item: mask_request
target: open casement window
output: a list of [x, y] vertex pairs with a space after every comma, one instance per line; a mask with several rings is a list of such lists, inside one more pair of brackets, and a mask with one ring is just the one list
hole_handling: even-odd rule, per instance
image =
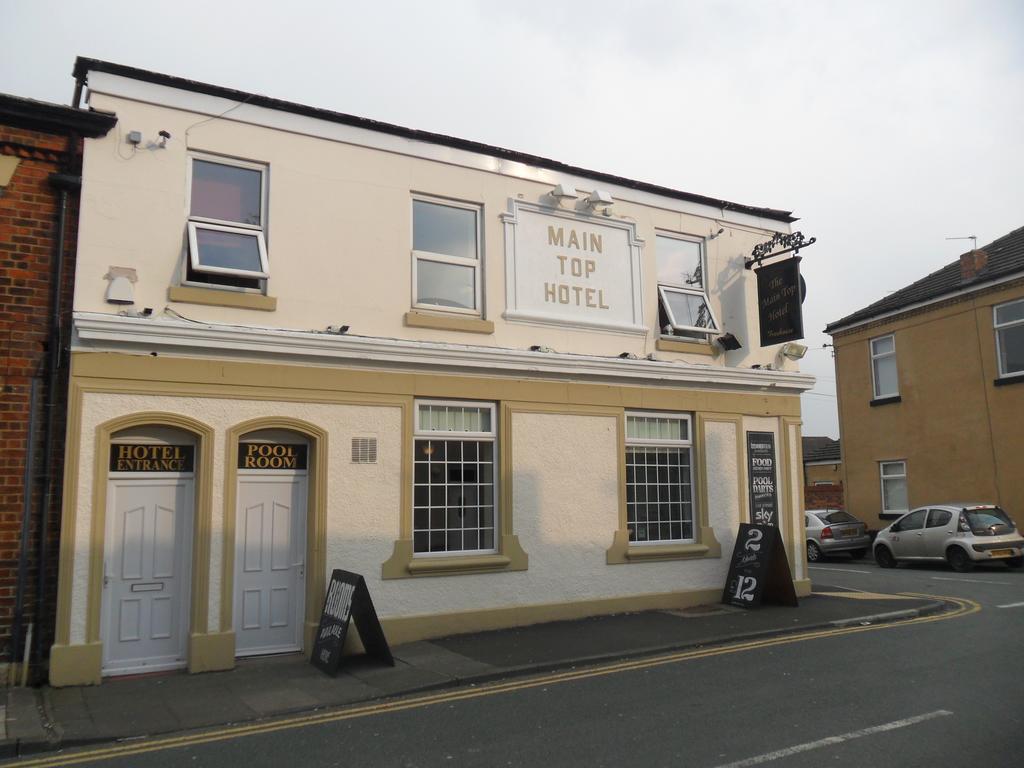
[[413, 513], [413, 546], [415, 555], [448, 555], [461, 553], [484, 554], [497, 552], [497, 417], [495, 404], [455, 401], [417, 401], [415, 413]]
[[413, 203], [413, 302], [413, 307], [476, 315], [481, 314], [480, 207], [446, 201], [442, 202], [415, 197]]
[[241, 288], [261, 289], [262, 281], [269, 277], [269, 264], [265, 234], [266, 184], [266, 168], [257, 164], [195, 156], [190, 159], [189, 219], [187, 224], [188, 252], [185, 282]]
[[711, 334], [719, 332], [719, 325], [712, 311], [707, 294], [706, 278], [707, 272], [702, 241], [682, 237], [658, 234], [655, 240], [659, 298], [659, 326], [662, 332], [669, 335], [679, 335], [704, 340]]
[[653, 412], [626, 412], [626, 458], [627, 526], [630, 544], [658, 544], [695, 542], [691, 419], [690, 415]]
[[996, 340], [999, 377], [1024, 376], [1024, 300], [1018, 300], [994, 307], [994, 325]]

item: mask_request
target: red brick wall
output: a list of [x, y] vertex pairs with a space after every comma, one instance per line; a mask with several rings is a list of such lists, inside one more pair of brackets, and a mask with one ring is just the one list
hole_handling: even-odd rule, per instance
[[[39, 541], [38, 522], [46, 479], [52, 475], [56, 480], [45, 539], [47, 579], [46, 612], [35, 629], [42, 648], [48, 648], [52, 640], [60, 514], [60, 482], [63, 459], [66, 373], [64, 355], [56, 392], [47, 393], [47, 347], [50, 325], [58, 192], [47, 182], [50, 173], [79, 170], [61, 166], [61, 157], [67, 148], [67, 137], [0, 125], [0, 153], [22, 158], [0, 200], [0, 407], [0, 661], [9, 660], [23, 509], [23, 476], [29, 436], [29, 395], [32, 377], [40, 378], [36, 417], [36, 470], [33, 486], [34, 502], [22, 627], [35, 620]], [[64, 249], [63, 300], [63, 326], [67, 329], [74, 272], [74, 244], [76, 240], [77, 194], [69, 192]], [[44, 414], [48, 407], [55, 413], [51, 457], [42, 456]], [[46, 150], [33, 152], [3, 142]]]
[[806, 485], [804, 492], [805, 509], [845, 508], [843, 486], [841, 482], [835, 485], [825, 486]]

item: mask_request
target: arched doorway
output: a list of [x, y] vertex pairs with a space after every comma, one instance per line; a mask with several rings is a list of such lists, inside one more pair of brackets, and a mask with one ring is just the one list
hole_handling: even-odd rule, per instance
[[307, 532], [309, 513], [309, 477], [310, 443], [302, 434], [287, 429], [262, 429], [241, 435], [238, 442], [237, 461], [233, 613], [237, 656], [242, 656], [299, 651], [303, 649], [303, 631], [305, 612]]
[[191, 582], [191, 558], [196, 503], [195, 480], [198, 447], [196, 437], [187, 431], [165, 426], [142, 426], [122, 430], [111, 435], [108, 460], [101, 604], [102, 674], [115, 675], [171, 669], [186, 666]]

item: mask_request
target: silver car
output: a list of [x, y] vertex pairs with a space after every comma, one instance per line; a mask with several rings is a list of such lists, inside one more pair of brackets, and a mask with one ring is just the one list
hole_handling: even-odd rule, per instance
[[839, 552], [847, 552], [855, 559], [862, 558], [867, 552], [871, 543], [865, 524], [845, 511], [833, 509], [806, 510], [805, 519], [807, 561], [818, 562], [826, 556]]
[[1024, 562], [1024, 540], [1011, 519], [1000, 507], [990, 504], [968, 503], [931, 504], [911, 511], [878, 533], [874, 546], [874, 553], [877, 564], [884, 568], [895, 567], [900, 561], [945, 561], [956, 571], [970, 571], [978, 562], [1003, 562], [1012, 568], [1020, 568]]

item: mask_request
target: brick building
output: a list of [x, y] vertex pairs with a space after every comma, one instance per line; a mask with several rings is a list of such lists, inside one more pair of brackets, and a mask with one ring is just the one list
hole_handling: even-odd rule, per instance
[[840, 441], [822, 436], [806, 436], [802, 439], [805, 492], [804, 493], [805, 509], [844, 508], [844, 499], [842, 477], [842, 461]]
[[102, 137], [115, 124], [114, 116], [0, 94], [0, 367], [0, 577], [0, 662], [10, 674], [9, 662], [20, 661], [29, 627], [33, 629], [32, 651], [38, 660], [38, 650], [49, 648], [56, 586], [56, 546], [59, 530], [59, 483], [62, 467], [65, 401], [67, 330], [74, 265], [82, 137]]

